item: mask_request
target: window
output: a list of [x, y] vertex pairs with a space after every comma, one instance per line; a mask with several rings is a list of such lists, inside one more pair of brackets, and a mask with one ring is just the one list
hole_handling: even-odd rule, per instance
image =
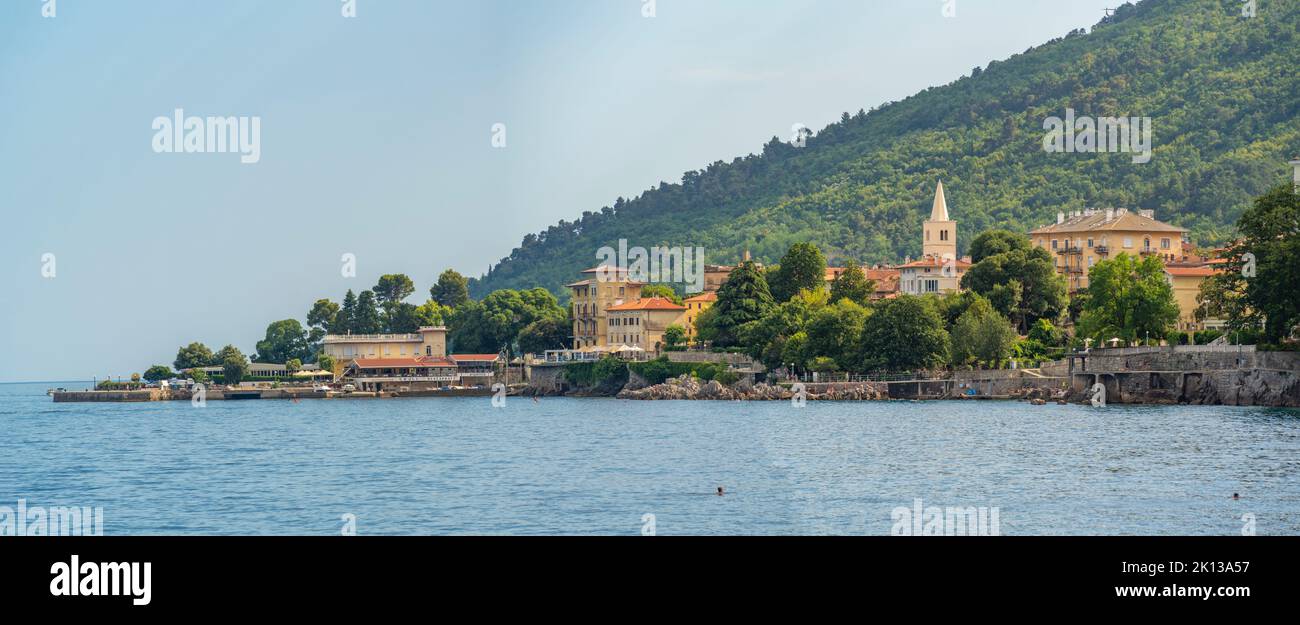
[[1144, 241], [1144, 249], [1148, 250], [1151, 249], [1151, 243], [1149, 238], [1145, 238]]
[[431, 350], [431, 346], [426, 346], [426, 356], [431, 356], [432, 354]]
[[926, 229], [925, 234], [925, 239], [928, 243], [931, 239], [930, 235], [930, 231]]
[[1161, 240], [1161, 248], [1167, 250], [1171, 248], [1171, 242], [1169, 238], [1165, 238]]
[[1129, 249], [1133, 247], [1133, 242], [1132, 238], [1126, 237], [1123, 240], [1123, 246], [1125, 249]]
[[1089, 248], [1093, 248], [1094, 246], [1094, 241], [1092, 238], [1088, 238], [1087, 241], [1087, 247]]
[[1054, 239], [1052, 240], [1051, 241], [1051, 249], [1055, 250], [1058, 249], [1058, 240]]

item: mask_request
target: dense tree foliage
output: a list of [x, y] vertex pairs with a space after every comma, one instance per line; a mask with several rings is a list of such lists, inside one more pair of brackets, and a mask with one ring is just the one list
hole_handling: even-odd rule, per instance
[[682, 305], [684, 300], [676, 291], [672, 286], [665, 284], [649, 284], [642, 287], [641, 296], [643, 298], [661, 297], [669, 300], [678, 305]]
[[[1051, 253], [1044, 249], [1030, 246], [1027, 238], [1022, 235], [1004, 236], [996, 235], [981, 242], [982, 249], [993, 253], [984, 257], [967, 271], [961, 281], [962, 287], [988, 298], [998, 312], [1010, 318], [1019, 330], [1025, 331], [1040, 318], [1054, 320], [1068, 304], [1065, 279], [1057, 273]], [[1005, 247], [1006, 251], [996, 251]]]
[[999, 314], [985, 298], [978, 296], [952, 326], [951, 336], [952, 346], [952, 364], [957, 365], [980, 364], [996, 367], [1011, 356], [1018, 336], [1006, 318]]
[[432, 300], [443, 306], [451, 308], [459, 307], [469, 301], [468, 280], [460, 273], [451, 269], [447, 269], [439, 277], [436, 283], [430, 290], [430, 295]]
[[174, 375], [170, 368], [164, 365], [155, 365], [147, 369], [143, 375], [144, 379], [151, 382], [155, 382], [172, 378]]
[[852, 260], [847, 260], [843, 271], [831, 282], [831, 303], [846, 299], [864, 305], [868, 304], [875, 291], [876, 285], [873, 280], [868, 279], [858, 263]]
[[548, 320], [556, 322], [545, 336], [535, 333], [545, 329], [540, 326], [534, 328], [527, 339], [531, 347], [536, 346], [538, 339], [544, 344], [556, 337], [557, 328], [562, 324], [566, 325], [565, 338], [571, 333], [566, 311], [551, 293], [541, 287], [523, 291], [509, 290], [494, 291], [481, 301], [470, 301], [455, 309], [451, 318], [449, 338], [456, 353], [495, 353], [503, 349], [516, 347], [523, 330], [534, 322]]
[[[531, 234], [470, 288], [478, 296], [499, 288], [547, 287], [556, 293], [590, 262], [594, 250], [626, 238], [632, 245], [699, 245], [708, 251], [708, 263], [732, 264], [748, 248], [758, 261], [772, 264], [794, 242], [811, 242], [832, 258], [854, 258], [866, 264], [899, 262], [904, 256], [919, 257], [921, 224], [927, 217], [936, 179], [943, 177], [951, 212], [965, 234], [996, 227], [1022, 232], [1052, 221], [1057, 212], [1108, 206], [1154, 209], [1160, 219], [1189, 228], [1196, 243], [1219, 244], [1235, 238], [1232, 222], [1287, 169], [1286, 161], [1300, 146], [1297, 125], [1300, 52], [1300, 2], [1261, 3], [1259, 19], [1241, 19], [1239, 7], [1219, 0], [1149, 0], [1122, 5], [1087, 32], [1080, 30], [986, 66], [949, 84], [848, 116], [820, 131], [801, 149], [775, 138], [751, 155], [684, 173], [679, 183], [661, 183], [643, 193]], [[1044, 119], [1064, 115], [1068, 106], [1082, 116], [1151, 116], [1155, 122], [1154, 155], [1150, 163], [1134, 164], [1130, 154], [1047, 154], [1042, 147]]]
[[1028, 250], [1031, 246], [1030, 240], [1022, 234], [1002, 229], [995, 229], [982, 232], [973, 239], [969, 247], [969, 254], [973, 263], [977, 263], [991, 256], [1018, 250]]
[[950, 350], [950, 337], [933, 300], [903, 294], [896, 299], [883, 301], [865, 321], [858, 349], [858, 368], [867, 371], [876, 370], [905, 371], [938, 367], [947, 362]]
[[222, 367], [223, 382], [228, 385], [237, 385], [248, 376], [249, 368], [248, 359], [238, 349], [230, 344], [217, 353]]
[[697, 329], [701, 338], [720, 347], [741, 345], [743, 333], [754, 323], [761, 319], [775, 304], [762, 271], [751, 260], [740, 264], [733, 270], [718, 291], [718, 301], [697, 318]]
[[1112, 338], [1119, 338], [1129, 343], [1162, 339], [1174, 328], [1178, 318], [1179, 310], [1173, 291], [1164, 273], [1164, 264], [1158, 256], [1150, 255], [1140, 259], [1122, 252], [1114, 258], [1097, 263], [1089, 272], [1089, 298], [1078, 323], [1077, 336], [1092, 339], [1098, 344]]
[[1300, 192], [1289, 182], [1271, 190], [1257, 199], [1252, 207], [1243, 214], [1237, 226], [1243, 235], [1227, 252], [1228, 261], [1224, 271], [1203, 283], [1200, 311], [1204, 315], [1225, 318], [1234, 329], [1263, 328], [1265, 341], [1276, 345], [1289, 337], [1300, 322]]
[[189, 369], [215, 365], [219, 363], [212, 351], [202, 343], [195, 342], [179, 349], [176, 358], [172, 364], [177, 371], [183, 371]]
[[315, 347], [323, 338], [327, 334], [331, 333], [336, 326], [340, 309], [340, 305], [328, 299], [319, 299], [313, 305], [306, 318], [309, 329], [309, 342]]
[[784, 302], [805, 290], [819, 290], [824, 288], [827, 263], [825, 258], [817, 246], [807, 242], [793, 244], [782, 257], [779, 264], [767, 273], [771, 295], [778, 302]]
[[261, 363], [285, 364], [289, 359], [309, 359], [312, 353], [312, 349], [309, 339], [309, 335], [300, 322], [294, 319], [287, 319], [268, 324], [264, 339], [257, 342], [254, 360]]

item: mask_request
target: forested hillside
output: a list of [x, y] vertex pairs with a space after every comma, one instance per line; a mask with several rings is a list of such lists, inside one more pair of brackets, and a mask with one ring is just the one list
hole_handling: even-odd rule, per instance
[[[469, 288], [476, 298], [496, 289], [542, 286], [562, 295], [561, 286], [595, 263], [595, 250], [623, 238], [633, 245], [703, 246], [709, 263], [731, 263], [747, 248], [761, 261], [772, 263], [795, 241], [818, 244], [833, 261], [850, 257], [866, 263], [891, 262], [920, 253], [919, 233], [937, 180], [943, 179], [952, 216], [959, 221], [961, 250], [980, 231], [994, 226], [1024, 231], [1052, 220], [1058, 211], [1110, 206], [1155, 209], [1160, 219], [1190, 228], [1198, 244], [1220, 243], [1234, 236], [1232, 224], [1253, 199], [1286, 175], [1288, 158], [1300, 152], [1300, 37], [1300, 1], [1262, 1], [1254, 18], [1243, 17], [1240, 0], [1149, 0], [1124, 6], [1086, 32], [1082, 30], [982, 68], [954, 82], [869, 111], [861, 111], [817, 132], [802, 149], [774, 137], [761, 152], [684, 174], [679, 184], [665, 184], [531, 235]], [[1064, 117], [1067, 107], [1087, 116], [1150, 117], [1154, 128], [1154, 156], [1149, 163], [1133, 163], [1130, 154], [1066, 154], [1045, 152], [1043, 123], [1050, 116]]]

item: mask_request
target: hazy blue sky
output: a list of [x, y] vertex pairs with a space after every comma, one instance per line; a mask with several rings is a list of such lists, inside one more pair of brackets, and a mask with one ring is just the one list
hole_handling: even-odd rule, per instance
[[[199, 339], [214, 349], [231, 342], [249, 354], [270, 320], [304, 317], [312, 301], [370, 287], [381, 273], [403, 272], [415, 279], [417, 302], [444, 268], [478, 276], [526, 235], [709, 164], [756, 151], [772, 136], [788, 137], [794, 122], [818, 129], [846, 112], [897, 100], [1096, 21], [1115, 0], [956, 0], [956, 18], [942, 16], [943, 0], [657, 0], [655, 18], [642, 18], [642, 0], [533, 0], [442, 2], [410, 0], [357, 0], [358, 17], [343, 18], [340, 0], [58, 0], [55, 19], [40, 16], [45, 0], [7, 0], [0, 4], [0, 200], [5, 236], [0, 249], [0, 380], [65, 380], [141, 372], [151, 364], [170, 364], [179, 345]], [[234, 154], [155, 154], [151, 122], [177, 108], [199, 116], [261, 116], [261, 161], [247, 166]], [[345, 280], [338, 271], [342, 253], [357, 254], [358, 276]], [[508, 148], [491, 147], [491, 127], [506, 123]], [[56, 278], [40, 275], [44, 253], [56, 255]]]

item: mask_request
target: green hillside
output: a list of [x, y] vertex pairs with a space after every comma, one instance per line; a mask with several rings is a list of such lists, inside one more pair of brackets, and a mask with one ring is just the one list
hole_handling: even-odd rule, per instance
[[[1300, 1], [1262, 1], [1254, 18], [1242, 17], [1240, 0], [1147, 0], [1124, 6], [1086, 32], [1082, 30], [974, 71], [971, 76], [868, 111], [861, 111], [821, 130], [800, 149], [774, 137], [762, 152], [686, 173], [679, 184], [666, 184], [531, 235], [470, 288], [476, 298], [496, 289], [543, 286], [557, 292], [581, 269], [595, 264], [595, 250], [623, 238], [633, 245], [703, 246], [709, 263], [731, 263], [747, 248], [761, 261], [773, 262], [795, 241], [812, 241], [833, 260], [851, 257], [867, 263], [891, 262], [920, 253], [919, 233], [937, 180], [943, 180], [962, 251], [977, 232], [992, 226], [1026, 230], [1051, 221], [1058, 211], [1110, 206], [1155, 209], [1158, 218], [1189, 228], [1198, 244], [1220, 243], [1234, 236], [1232, 224], [1252, 200], [1289, 172], [1288, 158], [1300, 152], [1300, 37]], [[1148, 164], [1133, 163], [1130, 154], [1065, 154], [1045, 152], [1043, 123], [1050, 116], [1064, 117], [1067, 106], [1083, 116], [1152, 117], [1154, 156]]]

